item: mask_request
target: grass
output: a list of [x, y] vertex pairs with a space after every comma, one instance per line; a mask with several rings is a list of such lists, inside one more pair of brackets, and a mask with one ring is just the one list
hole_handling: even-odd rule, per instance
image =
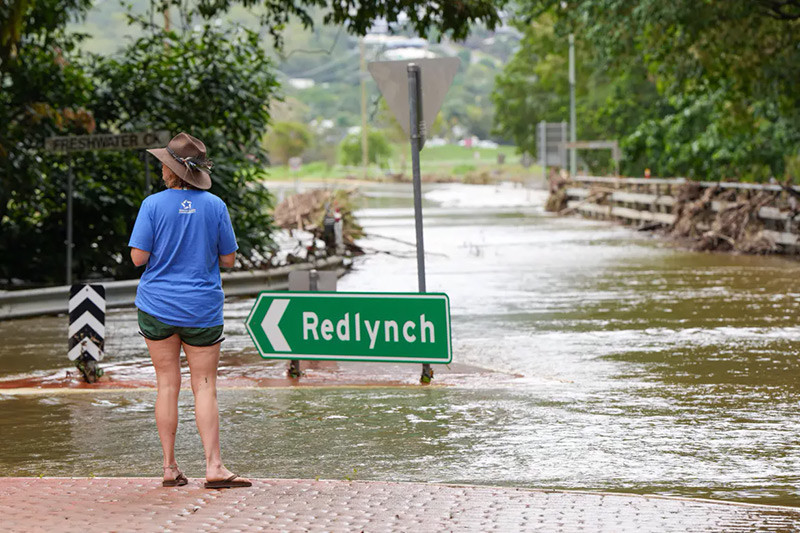
[[[445, 145], [443, 146], [425, 147], [420, 153], [421, 166], [427, 164], [437, 166], [451, 166], [467, 164], [480, 165], [496, 165], [498, 153], [505, 155], [505, 163], [519, 162], [520, 156], [515, 153], [515, 146], [500, 146], [496, 149], [486, 148], [471, 148], [455, 145]], [[402, 153], [404, 148], [408, 159], [410, 159], [410, 148], [395, 146], [394, 153], [398, 154]], [[393, 163], [400, 160], [399, 156], [395, 155]]]
[[[504, 180], [521, 180], [541, 177], [541, 167], [534, 165], [526, 169], [521, 165], [520, 158], [513, 146], [501, 146], [496, 149], [488, 148], [468, 148], [456, 145], [424, 147], [420, 154], [420, 167], [424, 178], [433, 181], [455, 180], [476, 183]], [[341, 165], [331, 165], [325, 162], [318, 161], [302, 165], [298, 171], [292, 171], [286, 166], [269, 167], [269, 180], [283, 181], [299, 179], [319, 180], [326, 179], [350, 179], [363, 177], [363, 170], [359, 167], [345, 167]], [[407, 177], [411, 172], [410, 146], [405, 145], [395, 145], [387, 168], [382, 169], [372, 164], [368, 170], [368, 178], [377, 180], [396, 179], [400, 173]], [[498, 164], [498, 154], [503, 154], [505, 160], [503, 164]]]

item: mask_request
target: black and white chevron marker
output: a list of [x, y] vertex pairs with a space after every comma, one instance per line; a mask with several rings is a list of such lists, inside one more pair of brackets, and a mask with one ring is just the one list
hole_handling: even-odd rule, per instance
[[105, 316], [105, 288], [101, 285], [73, 284], [70, 291], [69, 310], [69, 346], [68, 357], [72, 362], [84, 354], [90, 355], [96, 362], [102, 360], [104, 354]]

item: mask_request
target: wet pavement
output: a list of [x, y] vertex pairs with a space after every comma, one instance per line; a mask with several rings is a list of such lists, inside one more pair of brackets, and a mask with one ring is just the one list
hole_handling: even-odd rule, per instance
[[224, 531], [228, 532], [269, 531], [349, 532], [538, 531], [553, 533], [590, 531], [615, 533], [764, 532], [794, 532], [800, 528], [800, 510], [795, 509], [647, 496], [497, 488], [375, 482], [307, 480], [256, 480], [250, 489], [204, 490], [202, 480], [192, 479], [187, 487], [160, 488], [158, 480], [143, 478], [54, 479], [0, 478], [0, 507], [5, 532], [53, 531], [83, 533], [98, 531]]
[[[223, 453], [232, 469], [255, 477], [454, 483], [708, 498], [762, 504], [800, 506], [800, 340], [798, 279], [800, 263], [784, 258], [695, 253], [675, 249], [656, 238], [602, 222], [553, 217], [542, 212], [543, 195], [508, 186], [435, 185], [427, 189], [425, 211], [428, 289], [450, 295], [455, 365], [450, 373], [438, 369], [434, 386], [418, 386], [419, 365], [320, 368], [307, 373], [307, 387], [282, 387], [286, 362], [260, 360], [243, 325], [254, 299], [226, 302], [226, 330], [220, 396]], [[13, 476], [152, 476], [160, 466], [160, 449], [153, 419], [154, 377], [131, 310], [114, 310], [107, 316], [107, 371], [119, 384], [100, 393], [0, 394], [0, 432], [5, 438], [0, 467]], [[360, 217], [370, 235], [360, 243], [369, 251], [340, 282], [339, 290], [412, 292], [417, 288], [410, 186], [389, 185], [369, 190]], [[66, 319], [60, 316], [0, 322], [0, 380], [15, 387], [65, 380]], [[192, 476], [202, 473], [202, 450], [193, 422], [191, 392], [182, 392], [177, 457]]]

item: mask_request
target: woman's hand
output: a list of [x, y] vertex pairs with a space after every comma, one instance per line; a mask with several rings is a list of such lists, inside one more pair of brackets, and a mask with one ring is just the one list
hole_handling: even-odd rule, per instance
[[148, 252], [137, 248], [131, 247], [131, 258], [134, 265], [138, 267], [143, 265], [147, 263], [151, 254]]
[[230, 268], [234, 266], [236, 251], [226, 255], [219, 255], [219, 263], [221, 267]]

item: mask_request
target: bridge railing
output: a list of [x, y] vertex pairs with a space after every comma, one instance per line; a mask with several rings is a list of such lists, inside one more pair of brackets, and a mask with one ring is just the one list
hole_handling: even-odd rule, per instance
[[[679, 189], [690, 182], [684, 178], [668, 179], [629, 178], [580, 176], [573, 178], [567, 188], [567, 211], [580, 213], [587, 217], [615, 219], [631, 223], [661, 225], [672, 225], [676, 219], [674, 209], [678, 201]], [[745, 197], [761, 192], [781, 193], [771, 205], [761, 207], [756, 214], [764, 224], [763, 235], [790, 253], [796, 253], [800, 244], [800, 201], [800, 187], [790, 187], [797, 194], [797, 198], [780, 185], [725, 182], [696, 182], [702, 189], [717, 187], [721, 190], [735, 190], [738, 197]], [[714, 200], [710, 202], [710, 211], [719, 212], [733, 205], [733, 202]]]

